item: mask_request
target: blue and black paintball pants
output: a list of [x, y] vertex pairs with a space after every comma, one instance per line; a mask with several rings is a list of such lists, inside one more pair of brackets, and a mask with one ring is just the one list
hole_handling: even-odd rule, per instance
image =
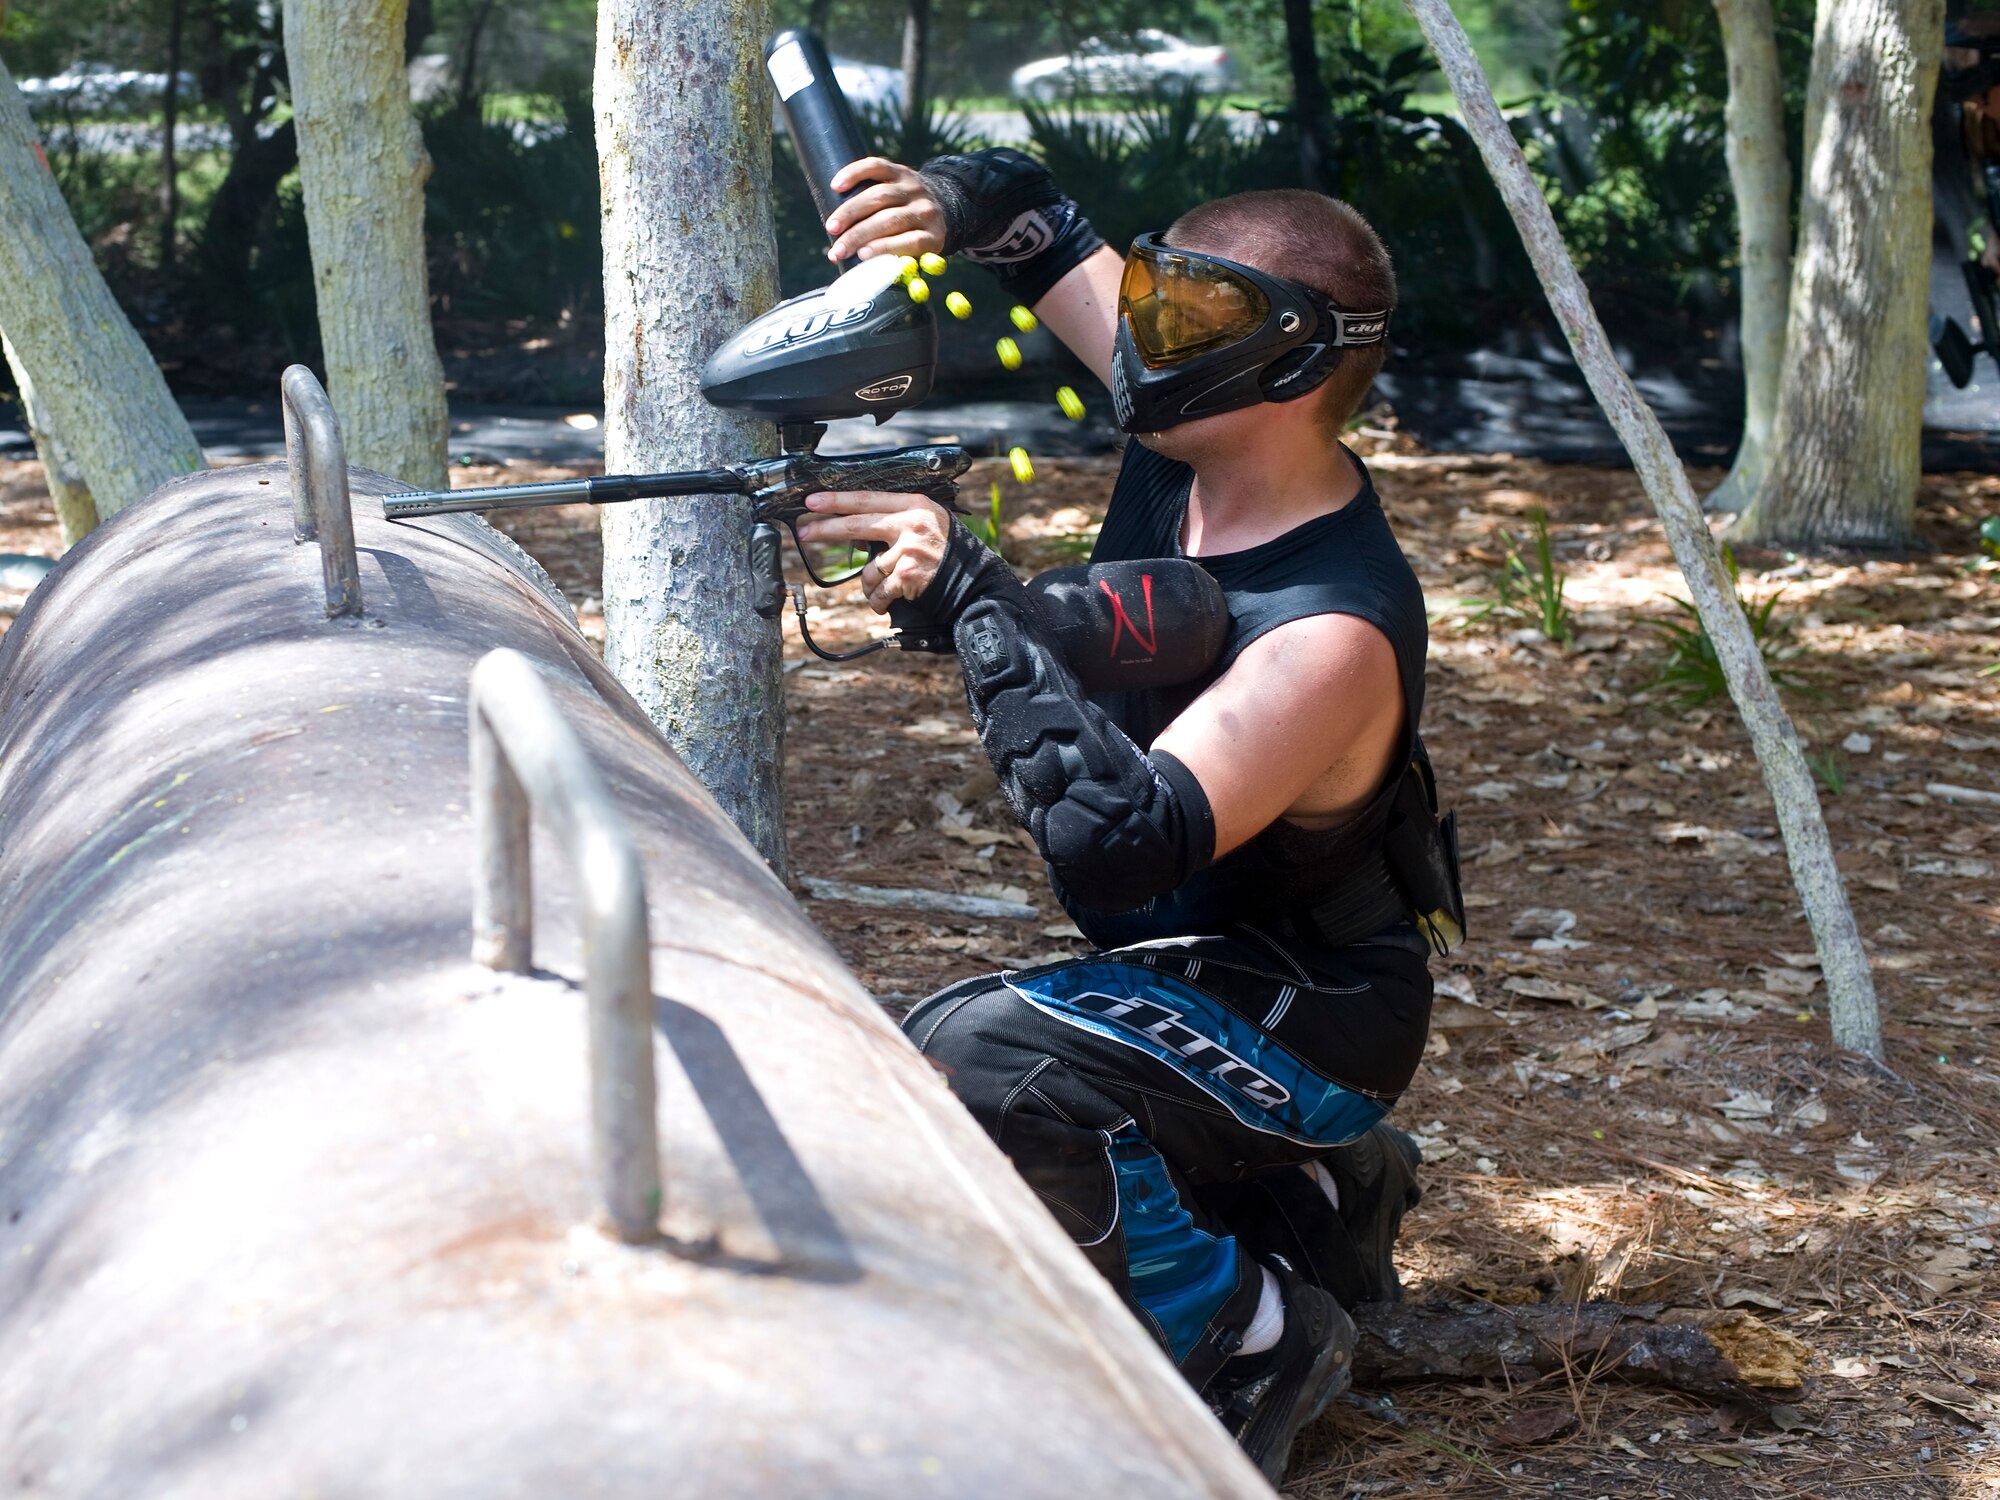
[[1236, 935], [1154, 941], [1038, 968], [968, 979], [924, 1000], [905, 1018], [904, 1029], [1195, 1386], [1201, 1389], [1239, 1343], [1257, 1308], [1263, 1276], [1228, 1220], [1245, 1184], [1295, 1171], [1379, 1122], [1415, 1073], [1427, 1034], [1431, 996], [1426, 947], [1413, 930], [1332, 951], [1305, 949], [1240, 928]]

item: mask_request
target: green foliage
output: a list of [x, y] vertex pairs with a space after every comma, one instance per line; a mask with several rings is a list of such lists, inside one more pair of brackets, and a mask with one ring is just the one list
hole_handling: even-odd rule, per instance
[[1501, 576], [1503, 589], [1509, 589], [1529, 606], [1531, 617], [1546, 638], [1558, 644], [1567, 644], [1574, 636], [1572, 616], [1564, 597], [1567, 583], [1554, 556], [1546, 514], [1540, 506], [1530, 511], [1535, 556], [1532, 564], [1524, 556], [1521, 541], [1511, 532], [1503, 532], [1509, 545]]
[[1985, 517], [1978, 530], [1979, 547], [1989, 557], [2000, 560], [2000, 516]]
[[984, 515], [969, 515], [966, 519], [967, 526], [979, 539], [995, 552], [1004, 556], [1002, 544], [1002, 490], [998, 479], [991, 481], [988, 512]]
[[[1728, 695], [1728, 682], [1712, 639], [1692, 602], [1668, 595], [1687, 619], [1644, 622], [1663, 635], [1667, 659], [1650, 686], [1661, 691], [1676, 706], [1691, 707]], [[1793, 622], [1776, 618], [1775, 609], [1784, 592], [1781, 587], [1759, 603], [1743, 596], [1734, 552], [1725, 543], [1721, 552], [1736, 600], [1747, 620], [1751, 633], [1773, 682], [1796, 690], [1807, 687], [1803, 677], [1782, 665], [1798, 655], [1799, 647], [1788, 642]]]
[[1838, 796], [1844, 793], [1848, 784], [1844, 766], [1833, 746], [1827, 745], [1816, 751], [1808, 752], [1804, 758], [1816, 778], [1830, 796]]
[[527, 318], [567, 323], [596, 314], [602, 303], [598, 170], [589, 100], [575, 91], [553, 101], [563, 123], [560, 131], [483, 118], [438, 105], [424, 109], [419, 119], [434, 168], [426, 188], [426, 226], [431, 287], [441, 311], [492, 319]]
[[1507, 548], [1500, 568], [1493, 574], [1494, 598], [1454, 600], [1447, 612], [1457, 614], [1466, 623], [1485, 619], [1518, 621], [1533, 625], [1550, 641], [1563, 646], [1575, 637], [1574, 617], [1565, 599], [1566, 580], [1556, 557], [1545, 511], [1539, 505], [1530, 511], [1532, 556], [1516, 533], [1502, 529]]

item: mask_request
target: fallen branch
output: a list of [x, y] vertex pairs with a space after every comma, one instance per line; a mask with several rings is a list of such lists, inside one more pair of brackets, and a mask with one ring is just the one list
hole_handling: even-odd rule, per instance
[[813, 899], [848, 903], [875, 908], [904, 909], [977, 918], [1031, 920], [1039, 916], [1035, 906], [1011, 901], [917, 888], [885, 888], [859, 885], [803, 875], [798, 882]]
[[1879, 1061], [1883, 1055], [1879, 1014], [1870, 968], [1834, 859], [1822, 809], [1795, 729], [1782, 705], [1686, 474], [1660, 422], [1620, 366], [1550, 211], [1448, 0], [1405, 0], [1433, 51], [1471, 134], [1520, 234], [1539, 279], [1593, 393], [1630, 457], [1657, 514], [1721, 666], [1773, 801], [1795, 884], [1809, 923], [1825, 981], [1834, 1042]]
[[1477, 1303], [1436, 1306], [1370, 1303], [1354, 1311], [1359, 1334], [1353, 1378], [1362, 1385], [1431, 1379], [1521, 1378], [1567, 1371], [1581, 1377], [1606, 1375], [1748, 1406], [1760, 1412], [1803, 1395], [1810, 1347], [1742, 1311], [1709, 1312], [1595, 1301], [1514, 1306]]
[[2000, 793], [1986, 790], [1945, 783], [1930, 783], [1925, 786], [1925, 792], [1948, 802], [1978, 806], [2000, 807]]

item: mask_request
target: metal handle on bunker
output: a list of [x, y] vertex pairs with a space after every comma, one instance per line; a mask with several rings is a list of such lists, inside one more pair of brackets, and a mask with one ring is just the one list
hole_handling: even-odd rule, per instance
[[319, 541], [327, 618], [360, 616], [363, 610], [344, 445], [335, 413], [323, 388], [307, 367], [293, 364], [281, 377], [281, 407], [292, 496], [295, 542]]
[[820, 38], [807, 28], [780, 32], [766, 48], [766, 66], [777, 93], [786, 127], [821, 219], [853, 193], [835, 194], [829, 185], [833, 176], [847, 164], [869, 154], [851, 108], [836, 79], [831, 60]]
[[648, 918], [639, 850], [605, 783], [529, 658], [504, 647], [485, 654], [472, 671], [469, 698], [475, 861], [473, 960], [489, 967], [519, 973], [532, 972], [533, 906], [530, 849], [530, 815], [539, 811], [563, 848], [582, 891], [594, 1157], [607, 1221], [621, 1240], [640, 1244], [657, 1238], [661, 1201]]

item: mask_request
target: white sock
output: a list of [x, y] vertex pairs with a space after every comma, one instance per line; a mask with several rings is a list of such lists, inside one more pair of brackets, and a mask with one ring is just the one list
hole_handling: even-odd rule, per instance
[[1302, 1164], [1304, 1169], [1315, 1181], [1336, 1211], [1340, 1208], [1340, 1202], [1337, 1185], [1326, 1167], [1318, 1159]]
[[1239, 1356], [1263, 1353], [1274, 1347], [1282, 1335], [1285, 1317], [1284, 1305], [1277, 1280], [1269, 1269], [1260, 1267], [1263, 1280], [1259, 1302], [1251, 1323], [1245, 1331], [1243, 1344], [1234, 1352]]

